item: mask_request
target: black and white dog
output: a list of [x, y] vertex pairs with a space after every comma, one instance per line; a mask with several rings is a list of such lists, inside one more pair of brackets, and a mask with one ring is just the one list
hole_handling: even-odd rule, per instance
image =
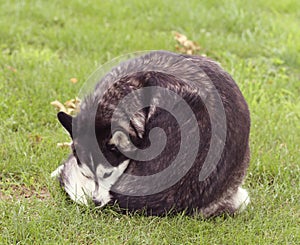
[[[72, 153], [63, 165], [59, 166], [51, 175], [58, 176], [61, 184], [72, 200], [87, 205], [89, 200], [100, 206], [116, 203], [122, 208], [128, 211], [137, 211], [142, 210], [148, 215], [163, 215], [167, 213], [184, 211], [188, 214], [199, 213], [206, 217], [218, 215], [225, 212], [231, 214], [244, 209], [250, 200], [247, 191], [241, 187], [249, 162], [249, 144], [250, 118], [247, 105], [236, 83], [217, 63], [205, 57], [174, 54], [162, 51], [155, 51], [125, 63], [115, 69], [121, 76], [110, 76], [109, 79], [114, 81], [102, 89], [100, 85], [104, 83], [103, 79], [95, 86], [95, 90], [82, 101], [80, 111], [75, 118], [62, 112], [57, 113], [59, 121], [72, 137]], [[140, 152], [159, 145], [164, 140], [154, 139], [151, 134], [155, 128], [163, 129], [165, 137], [164, 147], [157, 155], [141, 160], [138, 156]], [[129, 116], [125, 107], [115, 113], [122, 100], [132, 93], [150, 87], [153, 90], [144, 90], [131, 97], [130, 103], [125, 103], [127, 107], [136, 106], [140, 109]], [[188, 153], [193, 147], [197, 150], [192, 162], [189, 158]], [[133, 72], [120, 73], [120, 70], [140, 66]], [[175, 169], [171, 167], [176, 158], [179, 151], [181, 155]], [[176, 119], [176, 113], [186, 114], [180, 122]], [[179, 104], [186, 104], [190, 109], [192, 116], [188, 112]], [[169, 96], [180, 97], [182, 101], [177, 100], [173, 103]], [[196, 126], [187, 126], [192, 119], [196, 120]], [[153, 88], [168, 89], [169, 94]], [[198, 178], [202, 170], [208, 176]], [[164, 108], [160, 107], [160, 103], [164, 103]], [[171, 108], [173, 112], [168, 111], [166, 107]], [[222, 144], [222, 148], [213, 145]], [[222, 105], [217, 104], [217, 97]], [[188, 80], [184, 75], [188, 73]], [[155, 179], [156, 174], [160, 177]]]

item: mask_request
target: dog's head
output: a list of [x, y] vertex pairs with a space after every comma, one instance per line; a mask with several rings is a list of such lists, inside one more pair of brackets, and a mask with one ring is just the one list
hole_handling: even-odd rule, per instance
[[77, 202], [87, 204], [87, 200], [91, 199], [96, 205], [103, 206], [110, 201], [110, 189], [117, 181], [126, 169], [130, 160], [121, 153], [131, 151], [130, 146], [130, 140], [125, 132], [127, 132], [125, 128], [119, 126], [116, 131], [111, 132], [110, 125], [103, 125], [103, 120], [99, 121], [95, 121], [95, 129], [94, 133], [90, 122], [84, 120], [89, 120], [90, 116], [86, 117], [84, 110], [77, 117], [73, 117], [63, 112], [58, 112], [58, 118], [62, 125], [69, 133], [72, 139], [71, 147], [72, 153], [65, 163], [60, 174], [60, 181], [66, 191], [73, 200]]

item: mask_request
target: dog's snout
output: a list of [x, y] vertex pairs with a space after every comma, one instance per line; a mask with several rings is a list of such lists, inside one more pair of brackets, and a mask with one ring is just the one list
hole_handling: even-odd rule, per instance
[[96, 206], [100, 206], [101, 208], [102, 204], [102, 201], [98, 200], [97, 198], [93, 197], [93, 199], [92, 199], [95, 205]]
[[97, 206], [102, 206], [102, 201], [98, 200], [95, 198], [92, 199], [96, 207]]

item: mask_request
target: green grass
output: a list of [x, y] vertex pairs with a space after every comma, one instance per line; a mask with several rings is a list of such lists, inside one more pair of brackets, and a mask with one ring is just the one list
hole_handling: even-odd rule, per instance
[[[300, 224], [300, 165], [300, 70], [300, 4], [299, 0], [215, 1], [178, 1], [104, 1], [1, 1], [0, 6], [0, 189], [0, 244], [55, 244], [60, 243], [97, 244], [300, 244], [299, 228]], [[102, 210], [79, 207], [68, 200], [55, 181], [50, 178], [50, 174], [67, 156], [68, 150], [55, 147], [58, 142], [68, 141], [68, 137], [56, 119], [56, 112], [49, 102], [57, 99], [63, 102], [76, 96], [87, 77], [100, 65], [119, 55], [140, 50], [164, 49], [175, 51], [175, 43], [171, 31], [180, 31], [201, 45], [201, 52], [217, 60], [236, 80], [250, 106], [252, 120], [251, 139], [252, 158], [245, 185], [251, 194], [252, 202], [245, 212], [235, 217], [220, 217], [209, 220], [181, 215], [160, 218], [135, 215], [120, 215], [110, 208]], [[78, 78], [78, 84], [69, 83], [72, 77]]]

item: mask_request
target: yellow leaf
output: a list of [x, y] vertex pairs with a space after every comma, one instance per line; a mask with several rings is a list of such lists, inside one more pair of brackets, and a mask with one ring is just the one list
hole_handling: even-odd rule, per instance
[[71, 77], [70, 82], [74, 84], [78, 82], [78, 79], [76, 78], [72, 78]]

